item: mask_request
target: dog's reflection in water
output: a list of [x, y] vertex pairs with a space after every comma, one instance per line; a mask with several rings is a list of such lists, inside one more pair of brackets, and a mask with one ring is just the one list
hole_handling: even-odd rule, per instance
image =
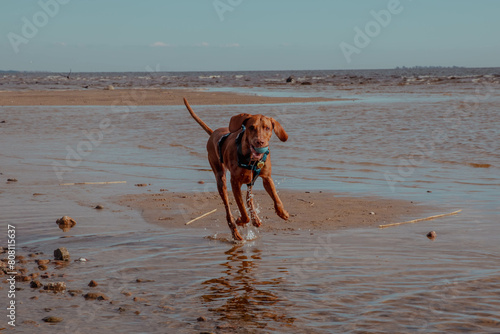
[[267, 280], [255, 278], [261, 259], [261, 251], [257, 248], [247, 249], [242, 245], [237, 245], [225, 252], [228, 261], [220, 265], [224, 267], [221, 277], [208, 280], [203, 283], [208, 292], [202, 296], [202, 302], [222, 320], [228, 321], [238, 326], [247, 326], [261, 328], [267, 327], [272, 322], [276, 322], [278, 326], [290, 326], [294, 322], [294, 318], [289, 317], [284, 313], [286, 305], [273, 291], [284, 280], [280, 277]]

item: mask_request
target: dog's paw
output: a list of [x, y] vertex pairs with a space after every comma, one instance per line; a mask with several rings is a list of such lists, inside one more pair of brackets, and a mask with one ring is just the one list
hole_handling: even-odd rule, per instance
[[249, 223], [249, 219], [248, 217], [244, 218], [243, 217], [239, 217], [236, 221], [236, 225], [240, 226], [244, 226]]
[[288, 220], [289, 218], [289, 213], [282, 207], [277, 207], [276, 210], [277, 215], [281, 218], [285, 220]]
[[261, 220], [259, 219], [261, 218], [255, 217], [252, 220], [252, 224], [256, 227], [260, 227], [262, 224]]
[[236, 228], [235, 227], [232, 231], [232, 235], [234, 240], [239, 241], [243, 241], [243, 238]]

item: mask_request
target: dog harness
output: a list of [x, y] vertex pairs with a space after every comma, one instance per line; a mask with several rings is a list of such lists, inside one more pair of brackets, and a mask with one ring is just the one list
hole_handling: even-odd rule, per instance
[[[237, 151], [237, 158], [238, 166], [247, 170], [251, 170], [253, 175], [252, 182], [246, 185], [249, 186], [253, 186], [256, 180], [265, 164], [266, 159], [270, 152], [268, 148], [262, 158], [258, 161], [251, 161], [249, 155], [245, 156], [242, 152], [242, 147], [241, 140], [246, 128], [243, 124], [242, 126], [242, 131], [238, 135], [236, 139]], [[223, 163], [222, 147], [228, 136], [232, 133], [228, 133], [221, 137], [218, 143], [218, 150], [220, 162]]]

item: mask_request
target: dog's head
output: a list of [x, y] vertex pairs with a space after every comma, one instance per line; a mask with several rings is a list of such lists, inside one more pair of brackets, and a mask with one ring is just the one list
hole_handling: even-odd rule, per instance
[[230, 132], [235, 132], [241, 129], [242, 125], [245, 125], [246, 129], [243, 139], [248, 145], [251, 153], [251, 160], [260, 160], [266, 150], [265, 150], [269, 145], [269, 141], [271, 138], [273, 130], [278, 138], [283, 142], [288, 139], [288, 135], [279, 122], [272, 118], [262, 115], [241, 114], [231, 117], [229, 125]]

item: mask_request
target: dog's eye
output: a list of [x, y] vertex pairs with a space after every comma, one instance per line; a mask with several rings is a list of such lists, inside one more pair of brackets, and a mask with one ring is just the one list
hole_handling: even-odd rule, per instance
[[265, 129], [266, 131], [270, 131], [271, 130], [270, 127], [266, 126]]
[[252, 125], [248, 128], [251, 130], [255, 130], [255, 126], [253, 125]]

